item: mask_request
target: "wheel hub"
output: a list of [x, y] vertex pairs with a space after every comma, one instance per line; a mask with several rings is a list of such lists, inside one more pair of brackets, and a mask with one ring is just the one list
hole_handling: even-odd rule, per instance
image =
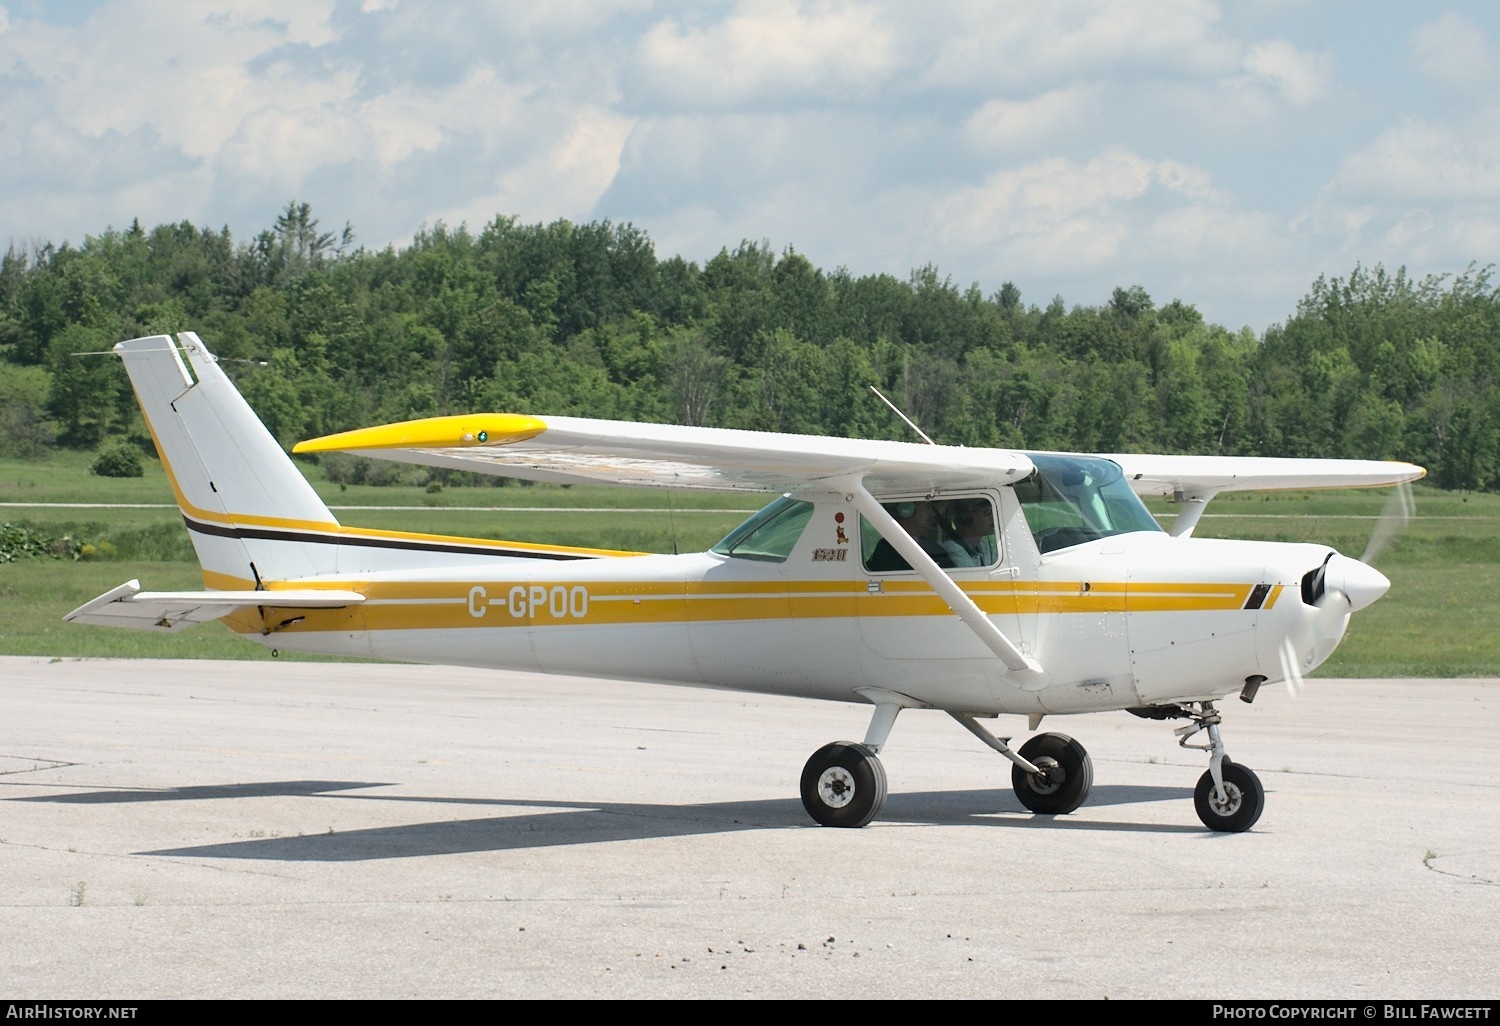
[[1049, 757], [1042, 757], [1034, 761], [1040, 772], [1029, 776], [1030, 789], [1039, 794], [1053, 794], [1066, 782], [1066, 772], [1056, 759]]
[[852, 775], [844, 767], [834, 766], [824, 771], [818, 779], [818, 793], [823, 802], [831, 808], [842, 808], [852, 802], [855, 791], [855, 783]]
[[1219, 799], [1216, 792], [1210, 792], [1209, 805], [1216, 814], [1224, 816], [1234, 815], [1240, 808], [1243, 798], [1240, 788], [1232, 782], [1224, 781], [1223, 786], [1225, 796], [1223, 800]]

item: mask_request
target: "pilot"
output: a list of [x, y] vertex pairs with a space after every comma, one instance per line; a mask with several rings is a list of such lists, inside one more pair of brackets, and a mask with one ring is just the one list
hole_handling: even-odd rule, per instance
[[[902, 501], [882, 505], [897, 522], [941, 568], [950, 568], [956, 566], [955, 556], [960, 550], [954, 541], [945, 538], [933, 503], [925, 501]], [[910, 570], [909, 562], [884, 538], [880, 538], [865, 567], [872, 571]]]
[[989, 566], [995, 564], [998, 558], [998, 548], [993, 506], [987, 498], [956, 499], [949, 507], [949, 514], [954, 527], [954, 539], [961, 548], [963, 554], [958, 565], [971, 566]]

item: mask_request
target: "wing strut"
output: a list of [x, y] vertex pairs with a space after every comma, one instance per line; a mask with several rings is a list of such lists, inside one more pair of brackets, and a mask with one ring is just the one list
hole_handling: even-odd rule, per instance
[[1174, 496], [1173, 501], [1181, 506], [1181, 510], [1170, 528], [1170, 534], [1174, 537], [1186, 537], [1191, 536], [1208, 503], [1217, 493], [1217, 489], [1204, 489], [1187, 496], [1180, 489]]
[[859, 511], [976, 635], [1013, 673], [1039, 676], [1044, 672], [1041, 664], [1018, 649], [959, 586], [937, 564], [864, 487], [862, 482], [853, 482], [850, 494], [852, 501]]

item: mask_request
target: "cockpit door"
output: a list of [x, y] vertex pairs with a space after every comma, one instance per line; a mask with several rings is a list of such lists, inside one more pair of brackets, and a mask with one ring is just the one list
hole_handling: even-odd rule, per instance
[[[879, 658], [906, 660], [994, 660], [993, 653], [916, 572], [912, 570], [867, 521], [859, 518], [860, 564], [867, 591], [860, 604], [859, 633], [865, 647]], [[922, 496], [881, 498], [881, 504], [1008, 637], [1016, 638], [1015, 574], [996, 529], [998, 496], [989, 492], [937, 498]]]

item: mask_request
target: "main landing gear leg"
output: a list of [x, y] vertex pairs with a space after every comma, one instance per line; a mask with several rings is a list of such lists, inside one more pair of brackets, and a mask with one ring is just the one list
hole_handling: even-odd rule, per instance
[[1093, 778], [1092, 762], [1084, 747], [1069, 736], [1058, 733], [1040, 734], [1027, 741], [1018, 752], [1011, 750], [1007, 739], [997, 738], [977, 722], [972, 714], [949, 713], [962, 725], [987, 745], [1012, 762], [1012, 784], [1016, 796], [1028, 810], [1041, 814], [1067, 814], [1077, 809], [1087, 797]]
[[805, 765], [800, 782], [801, 799], [808, 813], [819, 825], [839, 827], [864, 827], [876, 817], [888, 795], [885, 771], [877, 755], [887, 739], [901, 708], [916, 704], [903, 696], [872, 691], [865, 696], [876, 703], [876, 709], [863, 743], [844, 741], [831, 743], [816, 751]]
[[[1264, 789], [1257, 775], [1247, 767], [1230, 761], [1219, 731], [1221, 718], [1212, 702], [1202, 702], [1196, 712], [1190, 708], [1183, 710], [1194, 722], [1175, 731], [1180, 747], [1210, 752], [1210, 767], [1200, 778], [1194, 790], [1194, 804], [1201, 821], [1210, 829], [1219, 832], [1241, 832], [1249, 830], [1261, 816], [1264, 804]], [[1209, 744], [1189, 744], [1189, 739], [1204, 731], [1208, 732]]]

